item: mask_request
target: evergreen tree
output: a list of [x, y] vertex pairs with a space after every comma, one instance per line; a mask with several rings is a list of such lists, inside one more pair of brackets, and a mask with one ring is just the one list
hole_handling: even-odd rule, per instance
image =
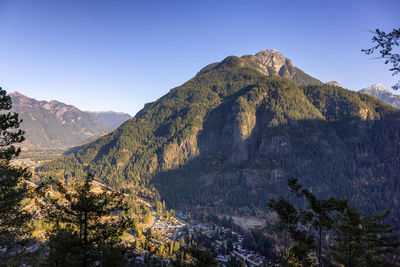
[[399, 244], [398, 236], [393, 233], [394, 229], [392, 226], [380, 222], [389, 214], [388, 210], [371, 218], [362, 216], [360, 211], [351, 207], [347, 207], [339, 213], [335, 219], [334, 227], [335, 237], [335, 243], [331, 248], [331, 254], [336, 262], [348, 267], [365, 266], [397, 266], [392, 262], [393, 257], [397, 255], [397, 248]]
[[11, 98], [6, 95], [6, 91], [0, 88], [0, 249], [0, 262], [6, 264], [17, 259], [20, 253], [23, 253], [23, 242], [29, 235], [31, 229], [26, 225], [30, 221], [31, 215], [28, 211], [24, 209], [24, 200], [29, 196], [29, 189], [26, 182], [30, 175], [27, 169], [11, 166], [10, 161], [19, 155], [21, 149], [15, 147], [14, 144], [21, 143], [24, 139], [22, 130], [18, 129], [22, 120], [19, 119], [18, 114], [9, 112], [12, 106]]
[[330, 247], [332, 258], [337, 262], [349, 267], [352, 266], [361, 266], [361, 261], [360, 263], [359, 258], [362, 253], [363, 249], [361, 241], [363, 235], [362, 222], [362, 218], [361, 213], [359, 210], [352, 208], [345, 208], [344, 210], [336, 215], [334, 219], [333, 230], [335, 234], [335, 244]]
[[284, 236], [283, 237], [284, 252], [286, 252], [288, 247], [289, 239], [289, 235], [290, 231], [296, 228], [299, 221], [299, 213], [295, 207], [282, 197], [277, 201], [272, 197], [268, 203], [268, 206], [275, 211], [276, 211], [279, 217], [278, 226], [279, 230], [283, 232]]
[[[306, 189], [302, 190], [296, 179], [290, 179], [288, 184], [292, 193], [294, 193], [299, 197], [305, 197], [308, 203], [308, 211], [297, 210], [295, 206], [281, 197], [279, 201], [271, 199], [269, 203], [270, 208], [277, 212], [279, 219], [278, 225], [280, 229], [289, 235], [291, 243], [290, 248], [286, 254], [287, 263], [297, 266], [311, 266], [313, 263], [310, 257], [316, 247], [316, 253], [319, 265], [332, 265], [330, 255], [333, 259], [335, 264], [340, 264], [347, 267], [356, 266], [393, 266], [393, 260], [396, 255], [399, 244], [398, 236], [393, 233], [394, 229], [389, 225], [379, 222], [386, 217], [390, 212], [386, 211], [371, 218], [362, 216], [360, 211], [349, 206], [347, 200], [342, 200], [334, 198], [323, 200], [319, 199]], [[323, 258], [322, 251], [324, 247], [322, 241], [324, 231], [333, 235], [334, 244], [330, 246], [328, 253]]]
[[317, 232], [317, 240], [318, 248], [317, 253], [318, 263], [320, 267], [323, 261], [326, 261], [326, 256], [323, 260], [322, 254], [323, 248], [323, 236], [326, 231], [331, 229], [333, 222], [331, 218], [333, 212], [342, 207], [348, 201], [344, 200], [339, 200], [334, 198], [330, 198], [326, 200], [321, 200], [319, 199], [306, 189], [302, 190], [302, 194], [306, 197], [309, 206], [309, 210], [305, 214], [306, 221], [310, 222], [311, 224]]
[[[284, 233], [284, 239], [283, 241], [284, 251], [283, 255], [287, 262], [300, 265], [309, 266], [313, 262], [310, 256], [311, 252], [314, 250], [315, 246], [314, 238], [310, 232], [306, 230], [306, 225], [310, 219], [310, 213], [299, 210], [291, 203], [282, 197], [277, 201], [271, 198], [268, 204], [270, 208], [276, 211], [279, 217], [278, 225], [278, 229]], [[303, 194], [300, 192], [301, 186], [297, 184], [297, 179], [289, 179], [288, 183], [291, 193], [299, 197]]]
[[[37, 190], [40, 194], [47, 199], [47, 203], [38, 203], [44, 211], [46, 220], [51, 224], [51, 228], [48, 232], [48, 242], [49, 254], [45, 264], [53, 266], [91, 266], [100, 264], [103, 266], [124, 266], [127, 249], [121, 242], [121, 237], [124, 231], [133, 225], [131, 220], [122, 216], [128, 208], [124, 200], [122, 193], [103, 191], [97, 194], [93, 189], [93, 177], [89, 174], [83, 182], [75, 184], [73, 190], [68, 190], [62, 183], [51, 178], [48, 179], [39, 186]], [[56, 192], [52, 193], [47, 191], [51, 187], [55, 188]]]
[[396, 266], [391, 260], [395, 257], [399, 258], [398, 251], [396, 250], [399, 246], [399, 236], [396, 234], [394, 234], [394, 228], [390, 225], [379, 222], [389, 215], [389, 211], [387, 210], [370, 218], [366, 217], [362, 217], [364, 239], [363, 237], [363, 244], [365, 244], [365, 258], [363, 264], [365, 266]]

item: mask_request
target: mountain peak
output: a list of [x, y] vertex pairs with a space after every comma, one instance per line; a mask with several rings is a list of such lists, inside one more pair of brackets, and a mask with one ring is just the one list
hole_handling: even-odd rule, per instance
[[391, 91], [384, 87], [382, 84], [378, 83], [373, 85], [372, 85], [368, 87], [361, 89], [360, 92], [365, 93], [369, 93], [367, 92], [374, 93], [390, 93], [391, 95]]
[[382, 84], [377, 83], [369, 87], [359, 90], [358, 92], [367, 94], [379, 99], [393, 106], [393, 107], [400, 108], [400, 96], [398, 95], [393, 94], [390, 90], [386, 89]]
[[265, 67], [266, 68], [272, 68], [276, 74], [277, 73], [278, 73], [285, 64], [289, 64], [293, 66], [292, 62], [288, 59], [279, 51], [275, 49], [269, 50], [265, 49], [257, 53], [253, 56], [245, 56], [242, 58], [246, 58], [256, 62], [257, 63]]
[[8, 94], [11, 95], [19, 95], [22, 94], [17, 91], [15, 91]]
[[379, 91], [389, 92], [390, 94], [390, 90], [389, 90], [386, 88], [381, 84], [377, 83], [378, 84], [373, 85], [370, 87], [369, 88]]
[[274, 75], [293, 80], [300, 85], [319, 85], [323, 83], [307, 74], [293, 64], [291, 60], [287, 58], [279, 51], [275, 49], [270, 50], [266, 49], [252, 55], [244, 55], [240, 57], [232, 56], [227, 57], [220, 62], [215, 62], [208, 65], [201, 69], [195, 76], [201, 75], [213, 70], [218, 70], [223, 68], [227, 69], [231, 69], [236, 67], [241, 68], [247, 68], [255, 70], [266, 76], [270, 76]]
[[17, 91], [15, 91], [8, 94], [8, 95], [13, 97], [28, 98], [28, 97]]
[[31, 98], [17, 91], [14, 91], [14, 92], [7, 94], [11, 97], [13, 106], [15, 105], [28, 106], [36, 105], [40, 105], [41, 101]]
[[245, 55], [240, 58], [246, 63], [248, 67], [252, 68], [267, 76], [276, 75], [289, 79], [293, 80], [299, 84], [303, 85], [318, 84], [323, 84], [318, 80], [305, 73], [294, 65], [291, 60], [287, 58], [279, 51], [275, 49], [270, 50], [266, 49], [259, 52], [254, 55]]
[[255, 54], [255, 56], [264, 55], [271, 55], [280, 56], [284, 57], [282, 53], [279, 50], [275, 49], [267, 50], [269, 49], [265, 49]]

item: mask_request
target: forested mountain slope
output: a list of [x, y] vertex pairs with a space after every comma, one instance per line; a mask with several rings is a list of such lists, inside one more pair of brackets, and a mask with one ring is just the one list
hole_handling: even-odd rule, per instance
[[154, 186], [171, 207], [204, 206], [227, 211], [265, 208], [267, 199], [287, 191], [287, 178], [294, 176], [306, 187], [318, 195], [351, 198], [353, 204], [360, 206], [367, 212], [375, 212], [385, 208], [393, 209], [393, 218], [399, 218], [400, 185], [399, 180], [400, 147], [399, 142], [400, 114], [392, 107], [370, 96], [346, 90], [336, 86], [325, 85], [295, 67], [277, 51], [261, 51], [257, 56], [229, 57], [218, 63], [211, 64], [203, 69], [192, 79], [150, 104], [115, 131], [88, 144], [75, 153], [47, 164], [38, 169], [39, 175], [57, 175], [62, 177], [83, 176], [86, 171], [116, 187], [132, 188], [136, 185]]

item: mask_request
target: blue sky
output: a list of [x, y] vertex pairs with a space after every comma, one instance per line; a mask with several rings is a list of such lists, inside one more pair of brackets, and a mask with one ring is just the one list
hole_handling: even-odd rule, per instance
[[219, 61], [230, 55], [254, 54], [262, 49], [278, 49], [296, 65], [307, 73], [323, 81], [337, 80], [345, 88], [357, 90], [379, 82], [389, 89], [400, 77], [393, 77], [381, 60], [374, 60], [359, 51], [372, 46], [370, 30], [378, 28], [389, 31], [400, 26], [399, 20], [400, 0], [354, 1], [254, 1], [192, 0], [172, 1], [146, 1], [24, 0], [0, 0], [0, 86], [10, 92], [16, 90], [30, 97], [42, 100], [57, 100], [74, 105], [83, 110], [110, 110], [127, 112], [133, 115], [143, 107], [144, 103], [153, 101], [192, 77], [203, 67], [209, 63]]

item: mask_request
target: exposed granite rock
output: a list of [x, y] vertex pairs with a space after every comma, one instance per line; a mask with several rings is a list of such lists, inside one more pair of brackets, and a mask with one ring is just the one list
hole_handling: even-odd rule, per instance
[[391, 91], [387, 89], [382, 85], [378, 83], [369, 87], [359, 90], [358, 92], [367, 94], [377, 98], [393, 106], [393, 107], [400, 108], [400, 95], [396, 95], [391, 92]]
[[330, 82], [326, 82], [325, 84], [339, 87], [342, 87], [339, 82], [335, 81], [328, 81]]

